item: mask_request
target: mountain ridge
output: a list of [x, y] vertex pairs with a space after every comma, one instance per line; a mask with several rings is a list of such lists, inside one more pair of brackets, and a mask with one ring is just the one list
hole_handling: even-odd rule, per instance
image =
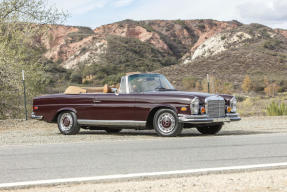
[[[79, 73], [83, 82], [89, 77], [87, 82], [93, 83], [116, 82], [122, 73], [134, 71], [172, 71], [166, 75], [180, 87], [183, 78], [189, 76], [196, 76], [202, 78], [209, 71], [207, 66], [221, 68], [226, 68], [228, 62], [235, 62], [239, 63], [237, 67], [250, 66], [238, 76], [230, 75], [230, 79], [234, 78], [234, 83], [237, 85], [245, 74], [253, 74], [257, 67], [261, 67], [263, 76], [268, 75], [268, 71], [265, 71], [264, 64], [268, 64], [273, 62], [279, 58], [282, 65], [274, 65], [277, 70], [281, 72], [280, 67], [284, 70], [287, 62], [287, 47], [287, 30], [281, 29], [273, 29], [260, 24], [243, 24], [237, 21], [218, 21], [209, 19], [205, 20], [149, 20], [141, 21], [125, 20], [101, 26], [94, 29], [86, 27], [80, 27], [59, 25], [53, 26], [46, 36], [42, 38], [42, 43], [46, 49], [45, 57], [55, 63], [67, 70]], [[181, 78], [174, 78], [181, 65], [190, 73], [182, 73]], [[257, 61], [249, 59], [253, 57], [264, 63], [262, 65], [258, 65]], [[241, 55], [237, 60], [232, 59], [232, 54]], [[239, 62], [243, 58], [249, 58], [243, 62]], [[203, 71], [201, 75], [193, 71]], [[249, 54], [243, 50], [249, 49]], [[217, 61], [217, 57], [221, 58], [220, 62]], [[200, 70], [202, 66], [206, 71]], [[260, 58], [264, 58], [264, 62]], [[222, 78], [226, 78], [224, 74]], [[218, 62], [211, 61], [212, 59]]]

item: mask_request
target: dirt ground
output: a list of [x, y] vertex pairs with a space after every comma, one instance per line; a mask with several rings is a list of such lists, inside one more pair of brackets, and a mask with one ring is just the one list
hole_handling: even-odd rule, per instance
[[287, 192], [287, 169], [281, 169], [279, 170], [272, 170], [258, 171], [223, 174], [214, 174], [173, 178], [159, 179], [146, 179], [107, 183], [90, 183], [62, 185], [51, 187], [38, 187], [26, 189], [10, 190], [3, 190], [2, 192], [14, 191], [15, 192], [164, 192], [168, 191], [173, 192], [203, 192], [207, 191], [216, 192]]
[[[154, 139], [159, 138], [153, 130], [123, 130], [122, 132], [115, 134], [108, 134], [104, 131], [93, 131], [83, 130], [77, 135], [66, 136], [60, 134], [56, 124], [50, 124], [42, 121], [32, 120], [25, 121], [23, 120], [7, 120], [3, 121], [0, 121], [0, 146], [6, 145], [39, 144], [82, 142], [89, 142], [107, 140]], [[264, 116], [260, 116], [256, 117], [245, 117], [239, 122], [226, 123], [221, 131], [218, 135], [240, 135], [255, 134], [287, 132], [287, 116], [276, 117]], [[185, 129], [180, 137], [201, 136], [201, 134], [195, 129]]]

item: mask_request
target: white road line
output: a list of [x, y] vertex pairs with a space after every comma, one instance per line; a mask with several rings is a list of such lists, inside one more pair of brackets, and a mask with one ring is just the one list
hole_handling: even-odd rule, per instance
[[140, 173], [125, 174], [111, 175], [102, 176], [86, 177], [71, 178], [61, 179], [41, 180], [35, 181], [30, 181], [10, 183], [4, 183], [0, 184], [0, 189], [7, 188], [12, 188], [25, 187], [41, 185], [52, 185], [69, 183], [90, 182], [104, 181], [124, 179], [128, 179], [148, 177], [165, 176], [179, 175], [196, 174], [203, 174], [219, 172], [227, 172], [232, 171], [249, 170], [266, 169], [287, 167], [287, 162], [280, 162], [282, 163], [260, 164], [250, 165], [234, 166], [224, 167], [210, 168], [196, 169], [180, 170], [160, 172]]

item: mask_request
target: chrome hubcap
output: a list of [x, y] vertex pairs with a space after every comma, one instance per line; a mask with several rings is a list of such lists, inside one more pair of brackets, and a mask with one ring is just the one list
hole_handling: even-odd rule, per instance
[[173, 131], [175, 127], [175, 119], [173, 115], [169, 113], [164, 113], [160, 115], [158, 119], [158, 126], [161, 132], [165, 133], [169, 133]]
[[69, 113], [65, 113], [61, 116], [60, 123], [60, 128], [62, 131], [66, 131], [70, 130], [73, 124], [73, 119], [71, 114]]

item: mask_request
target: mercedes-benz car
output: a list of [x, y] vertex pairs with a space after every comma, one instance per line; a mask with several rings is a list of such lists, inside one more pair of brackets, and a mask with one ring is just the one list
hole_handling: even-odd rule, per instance
[[68, 92], [61, 94], [44, 95], [34, 98], [33, 103], [33, 107], [32, 118], [58, 124], [59, 131], [66, 135], [77, 134], [81, 128], [95, 130], [105, 130], [109, 133], [115, 133], [119, 132], [123, 129], [154, 129], [159, 136], [176, 136], [180, 134], [183, 128], [196, 128], [201, 134], [215, 134], [219, 132], [225, 122], [240, 121], [239, 115], [236, 111], [236, 97], [229, 95], [204, 93], [196, 92], [187, 92], [176, 90], [166, 78], [164, 75], [152, 73], [141, 73], [139, 74], [130, 74], [122, 77], [119, 89], [114, 88], [112, 93], [95, 92], [91, 91], [79, 92]]

